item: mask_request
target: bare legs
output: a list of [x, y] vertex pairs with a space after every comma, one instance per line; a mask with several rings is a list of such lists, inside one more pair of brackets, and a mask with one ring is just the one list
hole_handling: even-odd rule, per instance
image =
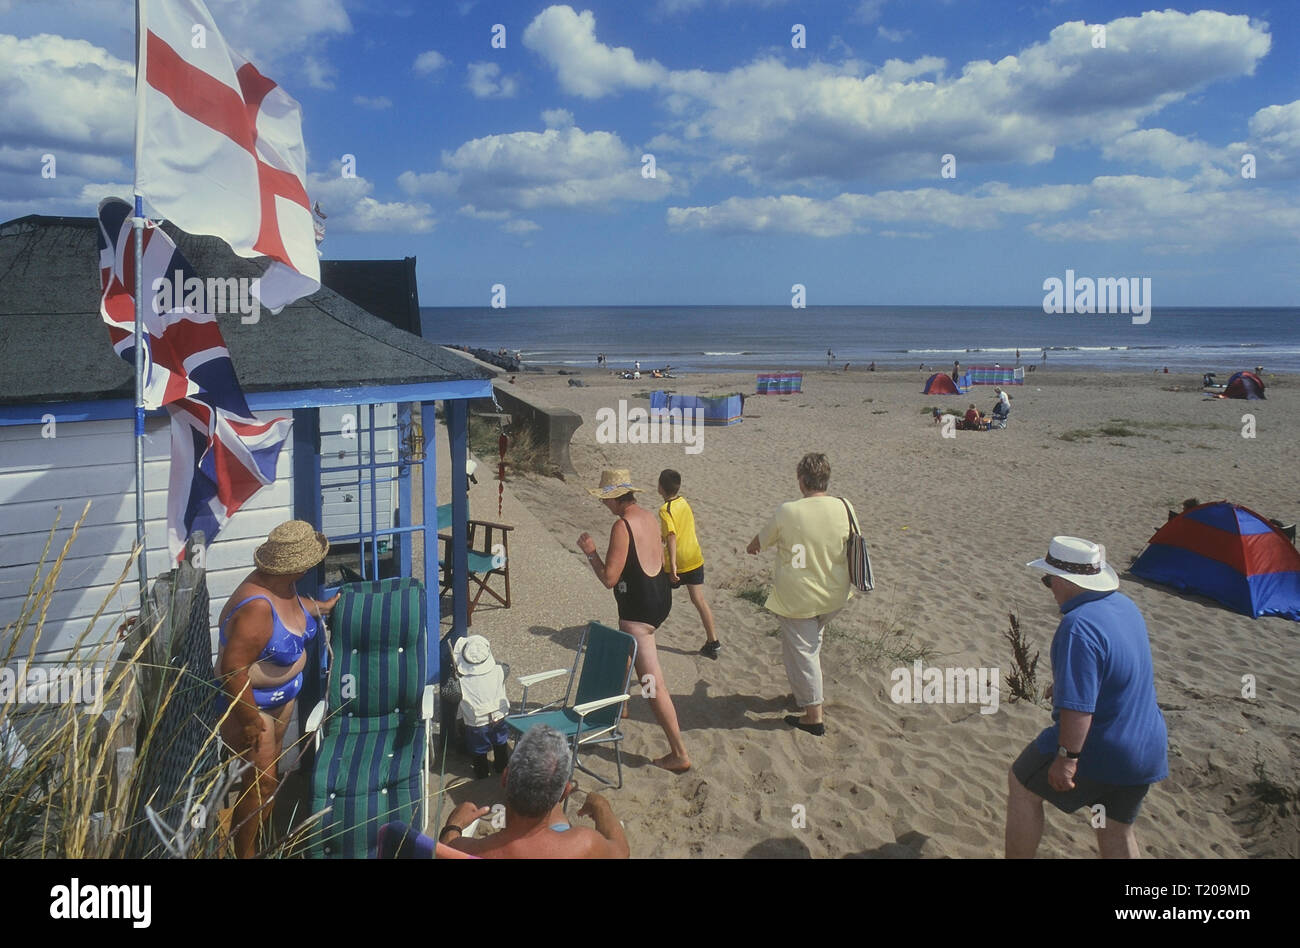
[[[1009, 772], [1007, 813], [1005, 833], [1005, 854], [1008, 859], [1035, 857], [1044, 827], [1043, 799], [1026, 788], [1013, 773]], [[1100, 858], [1139, 858], [1140, 854], [1133, 825], [1108, 819], [1105, 826], [1096, 830]]]
[[1008, 797], [1005, 833], [1005, 856], [1009, 859], [1034, 858], [1044, 827], [1043, 799], [1027, 789], [1012, 772], [1008, 772]]
[[232, 815], [235, 850], [237, 858], [256, 858], [262, 828], [270, 826], [273, 814], [273, 802], [278, 783], [278, 766], [283, 741], [295, 702], [291, 701], [273, 714], [263, 711], [258, 712], [266, 728], [251, 748], [246, 746], [246, 739], [233, 715], [227, 718], [222, 730], [224, 740], [241, 759], [253, 764], [241, 780], [239, 796]]
[[692, 603], [699, 613], [705, 630], [707, 642], [712, 643], [718, 641], [714, 626], [713, 615], [704, 594], [704, 587], [700, 585], [688, 585], [687, 589]]
[[[681, 772], [689, 768], [691, 764], [682, 737], [676, 713], [660, 666], [652, 628], [644, 623], [620, 621], [620, 629], [634, 636], [637, 643], [637, 653], [635, 663], [636, 672], [642, 684], [642, 692], [646, 693], [653, 713], [668, 739], [670, 754], [652, 762], [657, 766], [676, 772]], [[651, 680], [646, 682], [646, 676], [651, 676]]]

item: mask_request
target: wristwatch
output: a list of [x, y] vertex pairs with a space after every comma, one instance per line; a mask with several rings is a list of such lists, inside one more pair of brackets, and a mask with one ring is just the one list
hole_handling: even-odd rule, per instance
[[1079, 759], [1081, 753], [1071, 752], [1063, 745], [1058, 745], [1057, 757], [1075, 760]]

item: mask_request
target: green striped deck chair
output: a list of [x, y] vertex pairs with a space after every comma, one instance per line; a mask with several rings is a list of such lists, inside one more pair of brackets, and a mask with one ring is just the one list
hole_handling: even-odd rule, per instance
[[344, 585], [331, 618], [333, 656], [324, 711], [318, 705], [307, 725], [310, 731], [316, 724], [317, 750], [311, 785], [311, 812], [325, 814], [309, 845], [310, 856], [333, 858], [364, 858], [374, 854], [379, 828], [396, 819], [423, 829], [427, 815], [427, 788], [435, 685], [429, 683], [427, 652], [427, 605], [424, 584], [411, 577]]
[[[570, 741], [574, 766], [608, 786], [622, 788], [621, 749], [621, 715], [623, 703], [629, 699], [628, 688], [637, 649], [636, 641], [630, 634], [592, 622], [583, 637], [571, 669], [558, 669], [518, 678], [524, 689], [519, 714], [506, 718], [507, 724], [516, 739], [538, 724], [546, 724], [566, 735]], [[617, 784], [599, 775], [580, 762], [579, 755], [583, 747], [613, 743], [617, 772]], [[567, 674], [568, 681], [563, 698], [528, 712], [528, 689], [542, 681]], [[573, 704], [568, 703], [572, 692]]]

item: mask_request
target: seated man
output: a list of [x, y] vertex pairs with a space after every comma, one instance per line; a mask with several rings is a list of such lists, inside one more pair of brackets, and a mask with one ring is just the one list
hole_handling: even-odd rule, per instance
[[629, 858], [629, 849], [623, 830], [607, 800], [596, 793], [589, 793], [577, 815], [592, 817], [596, 829], [570, 826], [563, 812], [563, 800], [575, 786], [567, 780], [573, 767], [568, 742], [560, 732], [546, 725], [537, 725], [520, 737], [503, 778], [506, 794], [504, 828], [482, 840], [462, 837], [462, 829], [474, 820], [488, 815], [491, 809], [466, 801], [453, 811], [437, 840], [465, 853], [484, 858]]

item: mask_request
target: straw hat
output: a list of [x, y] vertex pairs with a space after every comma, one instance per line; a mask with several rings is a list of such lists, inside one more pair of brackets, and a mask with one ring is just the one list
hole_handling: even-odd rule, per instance
[[1048, 553], [1045, 557], [1026, 564], [1029, 568], [1036, 569], [1048, 574], [1061, 576], [1082, 588], [1095, 591], [1113, 591], [1118, 589], [1119, 581], [1115, 570], [1106, 563], [1105, 547], [1077, 537], [1057, 536], [1051, 540]]
[[588, 488], [589, 493], [593, 496], [603, 500], [616, 498], [629, 493], [639, 492], [644, 489], [632, 485], [630, 470], [626, 469], [607, 469], [602, 471], [599, 488]]
[[488, 640], [480, 635], [468, 635], [459, 640], [453, 648], [453, 658], [458, 675], [469, 677], [486, 674], [497, 667]]
[[254, 554], [254, 562], [260, 570], [268, 574], [281, 575], [305, 572], [316, 566], [324, 559], [329, 547], [329, 540], [306, 521], [292, 520], [280, 524], [271, 531], [266, 542], [257, 548]]

